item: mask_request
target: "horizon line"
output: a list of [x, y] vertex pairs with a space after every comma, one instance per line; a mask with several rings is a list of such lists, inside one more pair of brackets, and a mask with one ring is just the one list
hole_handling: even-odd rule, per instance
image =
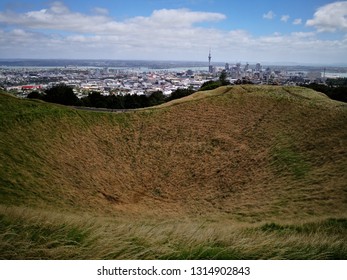
[[[33, 61], [35, 60], [40, 61], [56, 60], [59, 61], [67, 60], [74, 61], [84, 61], [82, 60], [89, 61], [133, 61], [154, 62], [183, 62], [192, 63], [206, 63], [208, 66], [208, 61], [199, 60], [195, 60], [161, 59], [137, 59], [115, 58], [1, 58], [0, 56], [0, 61]], [[232, 63], [251, 64], [255, 64], [260, 63], [264, 65], [285, 66], [314, 66], [319, 67], [319, 66], [342, 67], [347, 67], [347, 63], [320, 62], [322, 63], [314, 62], [316, 63], [310, 62], [301, 63], [297, 62], [273, 61], [274, 62], [266, 61], [250, 61], [234, 60], [230, 61], [214, 61], [211, 63], [219, 64]]]

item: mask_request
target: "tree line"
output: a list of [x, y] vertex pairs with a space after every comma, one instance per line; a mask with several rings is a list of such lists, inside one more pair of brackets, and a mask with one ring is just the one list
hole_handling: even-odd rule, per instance
[[131, 109], [148, 107], [162, 104], [169, 101], [187, 96], [195, 92], [193, 89], [177, 89], [169, 96], [165, 96], [160, 90], [147, 95], [128, 94], [122, 95], [110, 95], [106, 96], [94, 91], [90, 93], [86, 96], [80, 99], [75, 95], [72, 88], [63, 84], [48, 89], [43, 93], [35, 91], [28, 94], [28, 98], [40, 99], [47, 102], [56, 103], [64, 105], [101, 108], [116, 109]]
[[326, 84], [322, 84], [312, 83], [308, 85], [304, 85], [302, 86], [307, 87], [325, 94], [330, 98], [338, 101], [347, 102], [347, 78], [339, 78], [337, 79], [328, 79], [326, 80]]

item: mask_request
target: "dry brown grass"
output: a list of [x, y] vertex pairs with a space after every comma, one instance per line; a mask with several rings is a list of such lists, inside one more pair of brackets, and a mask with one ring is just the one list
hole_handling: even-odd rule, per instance
[[[178, 101], [172, 106], [132, 113], [122, 116], [97, 113], [71, 112], [69, 118], [59, 117], [55, 119], [35, 120], [24, 126], [18, 125], [6, 133], [12, 133], [13, 139], [4, 144], [11, 153], [3, 160], [19, 173], [17, 178], [6, 178], [9, 174], [2, 174], [2, 178], [11, 180], [13, 185], [21, 185], [25, 203], [42, 205], [51, 204], [74, 209], [87, 209], [102, 213], [115, 211], [155, 213], [159, 208], [161, 213], [177, 215], [190, 215], [221, 214], [242, 220], [256, 221], [274, 217], [293, 218], [300, 216], [346, 213], [346, 109], [337, 102], [331, 101], [306, 89], [273, 87], [227, 87], [205, 93], [198, 93]], [[21, 166], [21, 161], [27, 166]]]
[[198, 218], [167, 219], [159, 218], [137, 217], [132, 219], [127, 215], [112, 218], [108, 217], [94, 217], [87, 214], [79, 214], [63, 213], [19, 207], [6, 207], [0, 206], [0, 259], [342, 259], [346, 258], [347, 252], [346, 240], [347, 219], [316, 219], [312, 222], [288, 224], [272, 223], [243, 224], [224, 219], [215, 220]]

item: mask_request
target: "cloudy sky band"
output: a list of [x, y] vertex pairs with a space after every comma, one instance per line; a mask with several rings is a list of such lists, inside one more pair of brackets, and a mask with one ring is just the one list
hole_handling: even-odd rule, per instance
[[[204, 60], [208, 49], [213, 48], [213, 59], [220, 61], [284, 61], [301, 63], [347, 63], [347, 1], [325, 1], [328, 3], [313, 10], [310, 17], [306, 19], [289, 14], [283, 14], [271, 9], [264, 11], [258, 11], [260, 20], [267, 24], [278, 26], [278, 30], [269, 34], [256, 34], [251, 30], [229, 26], [220, 29], [217, 24], [230, 21], [230, 15], [225, 11], [207, 11], [184, 8], [169, 9], [162, 6], [155, 10], [149, 15], [127, 17], [122, 19], [117, 18], [111, 14], [109, 8], [99, 7], [96, 1], [91, 13], [71, 9], [65, 2], [53, 2], [38, 9], [29, 9], [20, 12], [15, 10], [7, 9], [0, 10], [0, 58], [64, 58], [141, 59], [190, 60]], [[289, 32], [285, 30], [285, 25], [295, 28]]]

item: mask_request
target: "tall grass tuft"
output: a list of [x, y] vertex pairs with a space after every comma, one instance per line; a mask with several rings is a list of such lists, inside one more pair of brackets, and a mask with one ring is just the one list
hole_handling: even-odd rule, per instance
[[338, 219], [330, 218], [314, 222], [295, 224], [266, 223], [261, 225], [247, 225], [236, 222], [222, 222], [198, 220], [183, 220], [171, 219], [166, 221], [141, 219], [132, 222], [125, 217], [118, 219], [52, 213], [45, 211], [14, 207], [0, 207], [0, 259], [7, 259], [347, 259], [347, 219], [343, 218]]

